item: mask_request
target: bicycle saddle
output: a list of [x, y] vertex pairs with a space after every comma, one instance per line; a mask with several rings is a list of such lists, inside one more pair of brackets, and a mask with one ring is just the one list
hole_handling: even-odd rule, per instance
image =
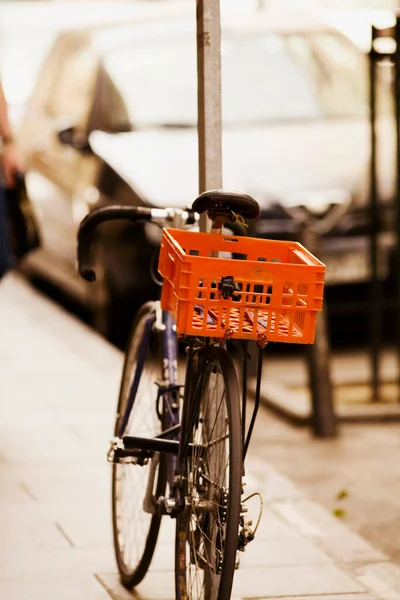
[[260, 208], [258, 202], [248, 195], [232, 192], [225, 192], [221, 190], [209, 190], [201, 194], [192, 204], [192, 210], [198, 213], [210, 212], [209, 216], [215, 215], [218, 209], [238, 214], [247, 219], [257, 219], [260, 215]]

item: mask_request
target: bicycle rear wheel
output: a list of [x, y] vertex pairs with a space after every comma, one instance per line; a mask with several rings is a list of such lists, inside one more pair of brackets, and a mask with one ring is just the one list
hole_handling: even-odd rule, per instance
[[[150, 565], [156, 544], [162, 516], [154, 512], [150, 513], [144, 510], [143, 503], [149, 478], [152, 461], [160, 461], [153, 464], [155, 471], [154, 483], [152, 492], [156, 498], [165, 494], [167, 472], [165, 457], [156, 455], [153, 459], [135, 459], [130, 463], [121, 463], [113, 464], [112, 477], [112, 517], [115, 554], [121, 581], [126, 588], [131, 589], [143, 579]], [[115, 431], [115, 437], [121, 437], [125, 434], [147, 437], [154, 437], [162, 431], [162, 424], [156, 410], [158, 388], [155, 382], [162, 382], [162, 354], [159, 336], [153, 330], [152, 326], [155, 320], [155, 309], [153, 303], [148, 303], [140, 310], [133, 327], [125, 360], [118, 404]]]
[[177, 516], [176, 541], [176, 563], [175, 570], [177, 599], [229, 600], [231, 592], [236, 560], [241, 501], [242, 450], [239, 393], [235, 369], [226, 351], [218, 347], [207, 347], [194, 353], [194, 365], [189, 364], [187, 379], [190, 383], [191, 390], [184, 403], [181, 430], [181, 472], [185, 510]]

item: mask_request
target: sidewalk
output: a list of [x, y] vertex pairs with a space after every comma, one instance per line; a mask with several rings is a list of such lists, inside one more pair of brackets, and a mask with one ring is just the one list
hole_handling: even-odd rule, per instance
[[[112, 550], [110, 516], [110, 468], [104, 456], [111, 433], [122, 358], [121, 354], [81, 323], [43, 297], [17, 276], [6, 277], [0, 288], [0, 597], [5, 600], [126, 600], [134, 598], [145, 600], [172, 600], [174, 596], [173, 561], [174, 522], [165, 518], [152, 570], [133, 596], [119, 585]], [[256, 541], [248, 547], [235, 578], [234, 598], [270, 598], [312, 600], [400, 600], [400, 569], [324, 509], [313, 502], [287, 479], [274, 470], [254, 449], [249, 458], [246, 492], [260, 491], [264, 499], [264, 511]], [[261, 414], [257, 427], [263, 427]]]

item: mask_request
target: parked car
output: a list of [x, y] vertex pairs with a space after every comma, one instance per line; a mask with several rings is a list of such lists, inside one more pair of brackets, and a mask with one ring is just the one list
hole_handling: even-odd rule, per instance
[[43, 61], [60, 33], [82, 27], [96, 27], [123, 24], [130, 21], [153, 17], [159, 14], [162, 5], [162, 12], [178, 12], [182, 1], [159, 0], [151, 2], [147, 0], [103, 0], [94, 7], [92, 1], [72, 0], [65, 2], [56, 2], [52, 0], [33, 0], [26, 2], [16, 0], [0, 1], [0, 70], [2, 82], [11, 111], [10, 117], [15, 124], [19, 123], [26, 103], [31, 93]]
[[[43, 235], [43, 248], [28, 259], [27, 268], [57, 283], [91, 309], [97, 327], [108, 335], [121, 329], [121, 314], [128, 319], [131, 311], [120, 308], [128, 303], [132, 310], [137, 302], [157, 292], [148, 264], [155, 256], [160, 233], [155, 227], [114, 224], [103, 225], [94, 248], [99, 274], [97, 284], [89, 287], [75, 275], [77, 225], [89, 210], [112, 203], [159, 206], [189, 206], [197, 194], [198, 176], [197, 153], [197, 95], [195, 19], [190, 1], [179, 17], [144, 20], [121, 27], [95, 28], [67, 32], [59, 37], [44, 64], [28, 106], [19, 137], [29, 168], [27, 179], [29, 193], [37, 210]], [[222, 52], [223, 132], [223, 176], [225, 189], [243, 190], [255, 196], [262, 206], [263, 216], [250, 230], [256, 236], [281, 236], [288, 234], [287, 207], [292, 211], [302, 206], [316, 218], [340, 210], [344, 215], [323, 239], [319, 255], [328, 263], [328, 283], [359, 281], [368, 276], [368, 258], [365, 247], [365, 209], [368, 187], [369, 140], [366, 57], [345, 36], [304, 13], [255, 12], [228, 15], [223, 21]], [[384, 159], [383, 193], [386, 199], [392, 198], [392, 176]], [[383, 117], [380, 129], [391, 129], [390, 119]]]

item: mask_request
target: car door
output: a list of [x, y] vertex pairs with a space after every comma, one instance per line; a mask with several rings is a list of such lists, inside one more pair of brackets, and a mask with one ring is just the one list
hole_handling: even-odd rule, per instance
[[61, 143], [58, 133], [68, 127], [73, 127], [77, 132], [86, 133], [87, 122], [92, 109], [97, 70], [97, 59], [88, 37], [71, 34], [65, 34], [59, 39], [45, 64], [34, 92], [21, 131], [22, 144], [25, 150], [29, 170], [27, 177], [28, 190], [37, 210], [40, 221], [44, 249], [49, 266], [51, 261], [72, 273], [76, 255], [76, 240], [77, 216], [74, 212], [75, 199], [81, 192], [82, 170], [89, 171], [85, 165], [91, 159], [70, 145]]

